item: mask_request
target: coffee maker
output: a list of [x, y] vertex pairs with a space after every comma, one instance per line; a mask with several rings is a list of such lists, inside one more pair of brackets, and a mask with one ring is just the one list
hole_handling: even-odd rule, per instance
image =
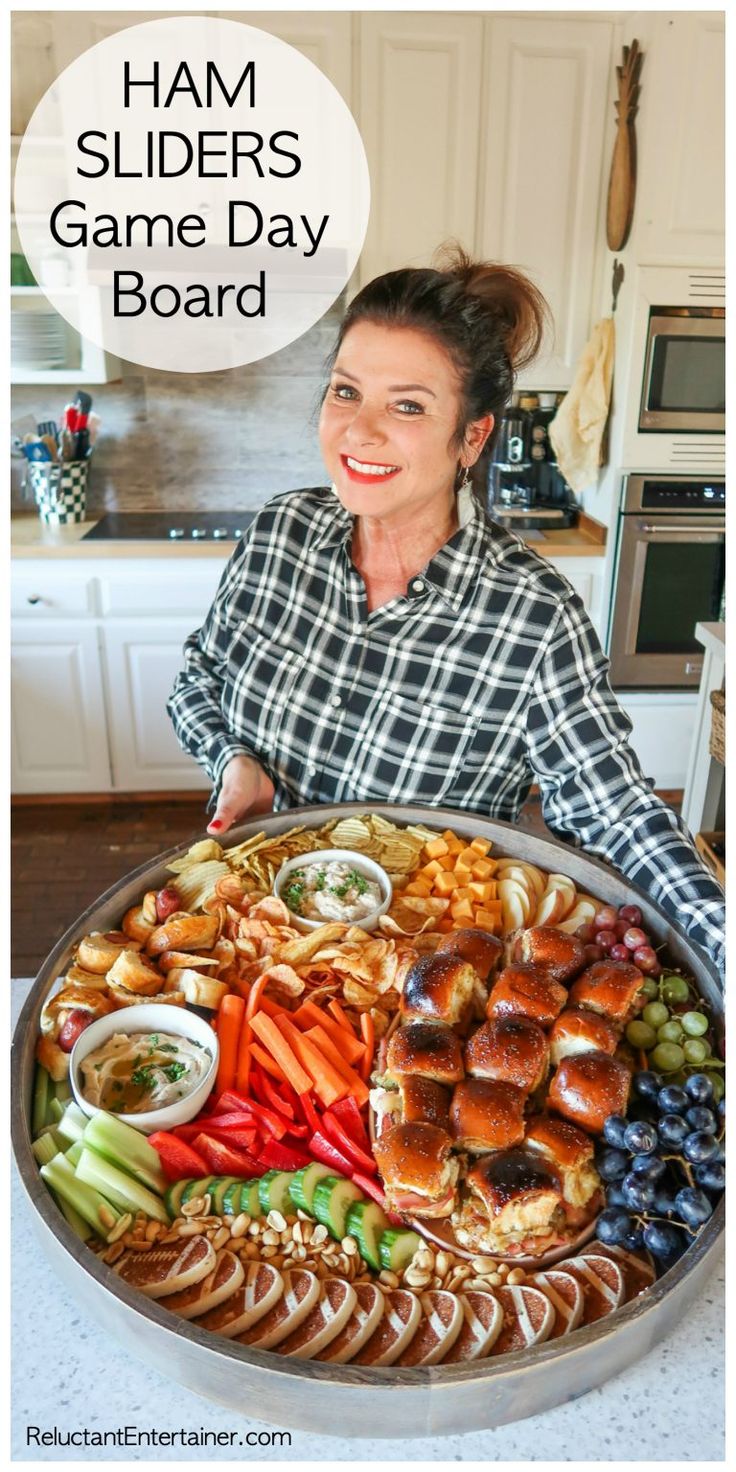
[[548, 427], [562, 398], [553, 393], [520, 394], [504, 413], [488, 466], [488, 505], [491, 518], [519, 532], [565, 529], [576, 524], [579, 510], [574, 494], [560, 473], [548, 433]]

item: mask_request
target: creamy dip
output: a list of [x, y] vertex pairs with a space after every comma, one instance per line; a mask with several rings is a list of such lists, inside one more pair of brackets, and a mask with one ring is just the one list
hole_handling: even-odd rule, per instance
[[90, 1104], [114, 1113], [141, 1113], [167, 1106], [189, 1095], [206, 1076], [212, 1061], [211, 1053], [201, 1044], [185, 1037], [160, 1033], [126, 1033], [113, 1034], [101, 1047], [87, 1055], [81, 1063], [82, 1093]]
[[379, 908], [385, 898], [379, 885], [346, 861], [329, 861], [305, 864], [292, 871], [281, 891], [281, 897], [291, 911], [302, 918], [312, 920], [335, 920], [349, 922], [359, 921]]

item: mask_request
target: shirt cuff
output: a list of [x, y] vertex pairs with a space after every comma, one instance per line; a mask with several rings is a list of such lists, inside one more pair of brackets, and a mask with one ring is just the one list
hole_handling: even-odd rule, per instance
[[262, 765], [259, 758], [253, 750], [225, 735], [219, 735], [211, 738], [204, 747], [201, 758], [213, 782], [216, 792], [220, 785], [224, 770], [227, 765], [235, 756], [247, 756]]

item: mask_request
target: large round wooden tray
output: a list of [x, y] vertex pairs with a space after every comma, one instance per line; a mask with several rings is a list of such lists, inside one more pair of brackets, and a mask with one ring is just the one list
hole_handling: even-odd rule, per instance
[[[681, 1260], [642, 1296], [598, 1323], [536, 1348], [466, 1365], [408, 1370], [350, 1368], [283, 1359], [274, 1354], [233, 1344], [174, 1316], [125, 1285], [71, 1231], [46, 1190], [31, 1150], [30, 1121], [35, 1042], [42, 1005], [84, 933], [117, 927], [121, 915], [145, 890], [166, 883], [166, 863], [180, 848], [144, 865], [111, 889], [75, 921], [49, 955], [23, 1008], [13, 1038], [11, 1127], [14, 1152], [37, 1235], [60, 1281], [111, 1337], [138, 1358], [212, 1401], [281, 1426], [324, 1433], [337, 1426], [357, 1437], [417, 1437], [485, 1429], [536, 1414], [601, 1385], [661, 1341], [697, 1297], [717, 1258], [724, 1225], [723, 1202]], [[375, 811], [399, 823], [420, 822], [490, 839], [498, 853], [509, 853], [549, 870], [568, 873], [579, 888], [617, 905], [634, 894], [656, 943], [667, 942], [673, 960], [693, 973], [720, 1024], [724, 1012], [720, 984], [714, 967], [636, 887], [573, 848], [526, 833], [513, 825], [445, 809], [353, 804], [333, 807], [295, 809], [240, 827], [227, 837], [235, 844], [259, 829], [276, 836], [301, 821], [317, 826], [351, 812]]]

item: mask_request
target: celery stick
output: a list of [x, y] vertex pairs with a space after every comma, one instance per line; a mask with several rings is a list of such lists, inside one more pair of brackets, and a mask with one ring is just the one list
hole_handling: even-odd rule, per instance
[[58, 1124], [63, 1116], [64, 1112], [64, 1106], [62, 1102], [54, 1096], [49, 1099], [47, 1111], [47, 1119], [54, 1124]]
[[79, 1180], [95, 1188], [122, 1211], [141, 1212], [165, 1224], [169, 1224], [169, 1217], [162, 1199], [92, 1150], [84, 1148], [76, 1167], [76, 1175]]
[[73, 1143], [81, 1139], [89, 1118], [74, 1101], [68, 1103], [62, 1117], [58, 1123], [58, 1131], [69, 1143]]
[[41, 1065], [37, 1063], [35, 1071], [32, 1107], [32, 1133], [34, 1138], [40, 1134], [47, 1122], [47, 1110], [49, 1094], [50, 1077], [46, 1069]]
[[47, 1164], [41, 1166], [40, 1173], [53, 1193], [64, 1199], [105, 1241], [123, 1213], [105, 1197], [78, 1178], [73, 1168], [63, 1155], [59, 1155]]
[[92, 1234], [90, 1227], [80, 1214], [62, 1197], [52, 1192], [62, 1213], [75, 1234], [83, 1241], [87, 1241]]
[[84, 1145], [106, 1160], [126, 1172], [142, 1185], [162, 1196], [168, 1185], [157, 1152], [142, 1133], [110, 1113], [101, 1112], [87, 1121], [84, 1131]]
[[77, 1140], [64, 1151], [65, 1156], [72, 1167], [76, 1168], [84, 1148], [82, 1140]]
[[54, 1159], [56, 1155], [60, 1153], [58, 1144], [53, 1140], [53, 1130], [45, 1130], [32, 1144], [32, 1151], [39, 1165], [43, 1165], [47, 1164]]
[[70, 1081], [68, 1075], [65, 1079], [56, 1082], [54, 1088], [54, 1095], [62, 1104], [66, 1105], [73, 1097]]

